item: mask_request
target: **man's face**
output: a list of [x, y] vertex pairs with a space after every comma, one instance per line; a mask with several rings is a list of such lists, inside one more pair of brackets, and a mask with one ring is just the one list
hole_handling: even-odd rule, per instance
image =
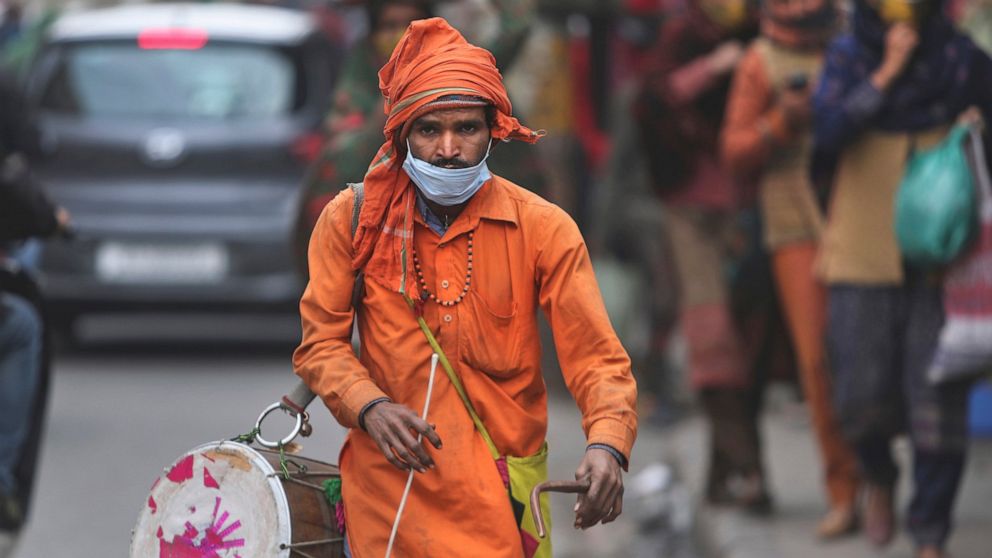
[[485, 112], [482, 107], [444, 109], [431, 112], [417, 119], [411, 127], [408, 138], [411, 152], [415, 157], [439, 167], [450, 168], [463, 168], [477, 165], [486, 154], [490, 139], [490, 131], [486, 121]]
[[814, 13], [822, 9], [826, 3], [822, 0], [770, 0], [771, 5], [779, 16], [788, 20], [797, 20], [809, 14]]

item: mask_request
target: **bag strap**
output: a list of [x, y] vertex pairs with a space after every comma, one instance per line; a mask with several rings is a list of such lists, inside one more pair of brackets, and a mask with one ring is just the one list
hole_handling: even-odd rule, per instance
[[405, 293], [404, 298], [414, 313], [421, 329], [431, 347], [438, 356], [443, 369], [454, 387], [470, 416], [476, 428], [483, 438], [494, 460], [499, 459], [500, 454], [487, 429], [480, 418], [467, 394], [463, 384], [455, 371], [445, 353], [436, 339], [424, 318], [421, 305], [413, 300]]
[[[349, 188], [354, 192], [354, 200], [351, 227], [351, 235], [353, 239], [358, 228], [361, 209], [364, 201], [364, 182], [348, 184]], [[356, 275], [353, 289], [352, 302], [352, 307], [357, 313], [361, 305], [362, 296], [364, 291], [364, 271], [360, 269]]]
[[358, 183], [349, 183], [348, 185], [354, 194], [353, 211], [352, 213], [351, 232], [353, 238], [358, 227], [361, 209], [364, 201], [364, 182]]
[[[295, 414], [303, 414], [310, 403], [314, 400], [316, 396], [306, 383], [300, 380], [288, 394], [283, 396], [280, 402], [283, 408]], [[351, 225], [351, 234], [353, 239], [358, 227], [360, 214], [364, 199], [364, 183], [349, 183], [348, 187], [354, 192], [354, 202]], [[357, 312], [360, 306], [364, 288], [364, 272], [360, 271], [356, 274], [352, 296], [352, 308]]]
[[992, 178], [990, 178], [988, 166], [985, 153], [984, 138], [982, 134], [982, 130], [977, 126], [971, 126], [969, 133], [969, 143], [972, 150], [975, 177], [980, 203], [980, 207], [984, 208], [992, 203]]

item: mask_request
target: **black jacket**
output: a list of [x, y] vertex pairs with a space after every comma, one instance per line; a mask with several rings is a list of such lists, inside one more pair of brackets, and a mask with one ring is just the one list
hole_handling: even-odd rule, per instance
[[44, 237], [51, 236], [57, 230], [56, 207], [28, 173], [24, 173], [15, 180], [0, 179], [0, 242], [6, 242], [26, 239], [32, 237]]
[[7, 159], [16, 153], [29, 162], [35, 161], [40, 157], [41, 151], [38, 130], [32, 117], [29, 104], [10, 75], [0, 73], [0, 242], [8, 242], [38, 236], [49, 236], [57, 230], [56, 207], [44, 193], [27, 168], [13, 168], [22, 165], [9, 165]]

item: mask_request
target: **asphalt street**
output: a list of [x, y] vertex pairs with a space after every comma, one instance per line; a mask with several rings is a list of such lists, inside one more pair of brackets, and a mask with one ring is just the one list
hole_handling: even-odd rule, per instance
[[[299, 330], [294, 318], [257, 316], [232, 319], [204, 319], [199, 322], [163, 317], [117, 319], [83, 323], [84, 348], [61, 353], [56, 361], [47, 432], [44, 442], [40, 480], [31, 521], [14, 548], [12, 558], [103, 558], [127, 556], [132, 526], [155, 478], [180, 455], [197, 445], [250, 431], [259, 412], [294, 385], [289, 359]], [[662, 527], [635, 495], [618, 523], [584, 532], [573, 531], [569, 517], [575, 497], [554, 496], [556, 556], [569, 558], [615, 556], [668, 556], [686, 558], [693, 556], [687, 535], [674, 535]], [[554, 396], [550, 405], [551, 478], [571, 479], [584, 447], [578, 411], [553, 380]], [[322, 406], [313, 407], [315, 434], [303, 443], [305, 456], [334, 463], [345, 433]], [[660, 435], [643, 431], [636, 450], [634, 475], [659, 455]], [[273, 423], [273, 429], [289, 428], [288, 417]]]

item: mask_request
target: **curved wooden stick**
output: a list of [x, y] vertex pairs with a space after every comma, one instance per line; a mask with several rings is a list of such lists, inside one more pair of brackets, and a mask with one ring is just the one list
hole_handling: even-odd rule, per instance
[[547, 535], [540, 503], [540, 496], [542, 492], [579, 493], [587, 493], [590, 487], [590, 480], [584, 479], [577, 481], [547, 481], [534, 487], [531, 493], [530, 500], [532, 514], [536, 525], [539, 537], [543, 539]]

